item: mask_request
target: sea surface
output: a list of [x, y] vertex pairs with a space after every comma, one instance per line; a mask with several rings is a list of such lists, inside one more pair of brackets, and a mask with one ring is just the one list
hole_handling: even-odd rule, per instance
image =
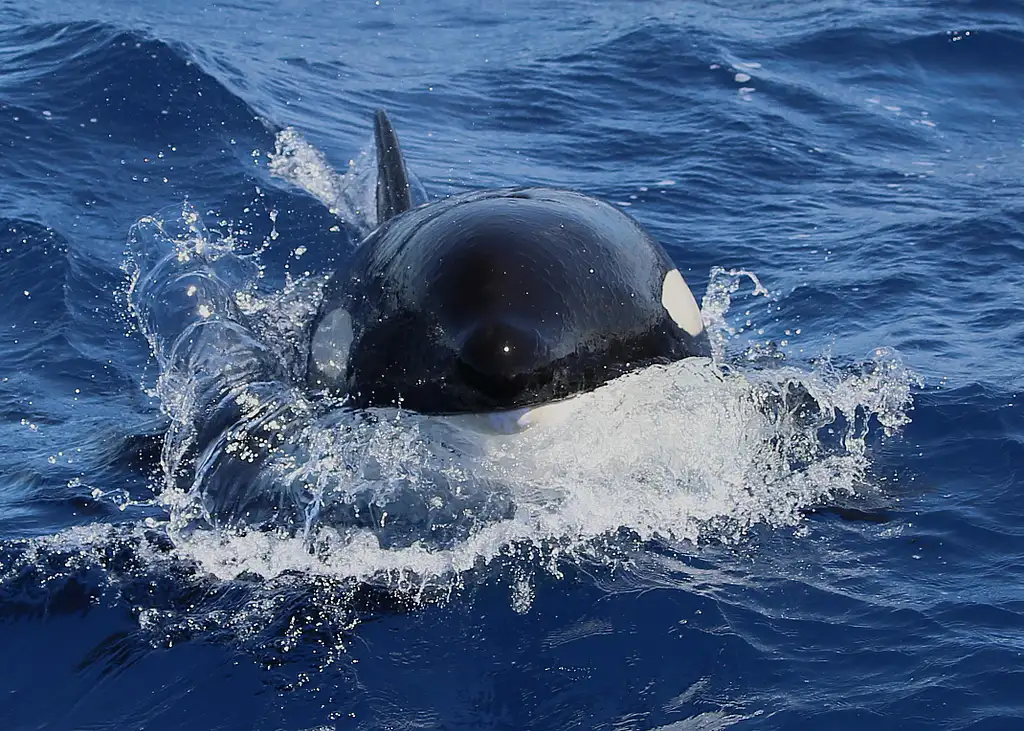
[[[0, 1], [0, 729], [548, 729], [1024, 729], [1024, 5], [1015, 0], [649, 2], [642, 0], [164, 2]], [[619, 205], [663, 242], [702, 304], [715, 358], [638, 371], [578, 400], [566, 421], [510, 434], [396, 410], [354, 412], [302, 388], [308, 328], [327, 274], [340, 269], [373, 220], [372, 112], [388, 109], [425, 197], [488, 187], [538, 185], [576, 189]], [[228, 383], [247, 395], [244, 409], [222, 424], [209, 414], [208, 394]], [[244, 366], [255, 357], [278, 368], [256, 380]]]

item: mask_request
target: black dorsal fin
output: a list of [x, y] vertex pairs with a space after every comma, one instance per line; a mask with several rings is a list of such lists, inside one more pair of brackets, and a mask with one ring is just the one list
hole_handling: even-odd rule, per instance
[[411, 197], [408, 174], [402, 156], [397, 136], [385, 111], [377, 110], [375, 116], [375, 137], [377, 156], [377, 182], [376, 189], [377, 225], [382, 224], [391, 218], [411, 208]]

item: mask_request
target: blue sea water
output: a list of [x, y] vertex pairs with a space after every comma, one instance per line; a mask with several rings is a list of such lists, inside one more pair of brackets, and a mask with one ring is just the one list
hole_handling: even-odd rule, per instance
[[[0, 3], [0, 721], [2, 729], [859, 729], [1024, 729], [1024, 506], [1024, 6], [1011, 0], [923, 0], [892, 2], [355, 2], [91, 2]], [[588, 396], [568, 423], [499, 440], [405, 414], [292, 414], [288, 446], [304, 481], [299, 524], [246, 527], [203, 512], [201, 498], [229, 460], [195, 454], [198, 391], [221, 378], [236, 351], [171, 353], [182, 293], [145, 286], [145, 274], [170, 253], [201, 284], [206, 305], [283, 363], [272, 398], [287, 392], [297, 364], [319, 280], [371, 225], [370, 119], [377, 106], [390, 110], [410, 165], [431, 198], [482, 187], [534, 184], [576, 189], [620, 205], [663, 241], [699, 298], [716, 347], [712, 373], [684, 366], [639, 373]], [[254, 492], [284, 478], [262, 461], [242, 481]]]

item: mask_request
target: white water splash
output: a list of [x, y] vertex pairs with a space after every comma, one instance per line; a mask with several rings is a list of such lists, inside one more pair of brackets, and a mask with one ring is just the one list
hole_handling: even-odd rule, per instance
[[[514, 436], [478, 433], [453, 420], [402, 413], [358, 426], [302, 435], [314, 445], [301, 469], [321, 508], [302, 536], [247, 532], [201, 531], [179, 537], [179, 549], [223, 579], [247, 571], [270, 577], [287, 570], [405, 584], [457, 580], [460, 574], [530, 546], [553, 562], [588, 550], [593, 541], [625, 528], [642, 539], [737, 541], [756, 524], [791, 525], [802, 519], [802, 508], [857, 491], [869, 464], [864, 438], [869, 414], [893, 428], [906, 421], [910, 382], [899, 361], [882, 352], [869, 373], [841, 377], [786, 368], [751, 380], [741, 375], [723, 375], [713, 363], [694, 359], [630, 374], [578, 399], [579, 404], [562, 423], [534, 427]], [[338, 526], [319, 519], [357, 503], [374, 515], [368, 526]], [[834, 422], [840, 413], [852, 417], [841, 444], [831, 449], [818, 440], [817, 430]], [[461, 522], [465, 535], [446, 545], [434, 544], [431, 534], [451, 521]]]
[[[273, 174], [316, 197], [336, 216], [355, 229], [359, 236], [364, 236], [378, 225], [376, 209], [376, 158], [372, 140], [350, 161], [346, 172], [340, 174], [332, 167], [323, 153], [310, 143], [295, 128], [287, 128], [277, 133], [274, 152], [270, 156], [269, 169]], [[429, 200], [425, 189], [413, 171], [407, 169], [413, 205], [419, 205]]]
[[305, 140], [295, 128], [287, 128], [277, 134], [274, 153], [270, 155], [269, 167], [271, 172], [311, 194], [325, 205], [332, 213], [364, 235], [377, 225], [375, 196], [376, 162], [369, 146], [349, 162], [348, 170], [342, 175], [336, 172], [321, 151]]
[[[713, 360], [692, 359], [632, 373], [576, 398], [554, 418], [509, 435], [494, 431], [487, 418], [439, 418], [398, 411], [330, 409], [300, 387], [305, 338], [325, 280], [319, 278], [292, 280], [278, 293], [260, 290], [258, 262], [234, 253], [230, 242], [207, 232], [195, 210], [185, 205], [178, 220], [144, 219], [133, 229], [129, 301], [138, 326], [153, 347], [161, 371], [155, 392], [171, 425], [164, 442], [159, 503], [169, 515], [162, 527], [173, 541], [173, 556], [194, 561], [215, 577], [304, 575], [373, 583], [409, 593], [452, 589], [481, 567], [510, 559], [557, 573], [563, 561], [600, 559], [602, 542], [624, 530], [635, 537], [676, 542], [741, 541], [753, 527], [796, 525], [807, 507], [861, 490], [870, 466], [867, 438], [876, 423], [888, 434], [907, 422], [914, 379], [894, 353], [879, 349], [865, 362], [841, 370], [824, 360], [812, 369], [779, 363], [744, 371], [744, 359], [731, 359], [727, 347], [740, 329], [729, 322], [732, 297], [749, 281], [756, 296], [771, 296], [752, 272], [714, 268], [703, 301], [703, 319], [712, 337]], [[352, 221], [369, 210], [358, 201], [371, 188], [362, 172], [336, 177], [320, 154], [297, 136], [282, 132], [273, 166]], [[242, 412], [239, 420], [196, 455], [197, 435], [209, 422], [200, 395], [236, 369], [239, 353], [275, 365], [273, 381], [229, 383]], [[300, 518], [277, 528], [211, 512], [210, 492], [224, 467], [238, 464], [250, 470], [234, 480]], [[513, 602], [525, 612], [533, 595], [528, 580], [513, 581]]]

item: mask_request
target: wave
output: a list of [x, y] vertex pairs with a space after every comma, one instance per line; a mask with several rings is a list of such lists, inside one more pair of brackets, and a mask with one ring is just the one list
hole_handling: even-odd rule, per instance
[[267, 131], [252, 108], [201, 67], [190, 50], [138, 31], [124, 30], [98, 23], [82, 23], [25, 25], [0, 30], [0, 58], [6, 70], [0, 82], [4, 102], [35, 111], [48, 122], [61, 121], [86, 129], [99, 124], [107, 134], [113, 130], [141, 147], [165, 140], [170, 134], [179, 134], [179, 144], [186, 144], [188, 137], [199, 135], [206, 141], [233, 135], [261, 136]]
[[[36, 215], [53, 228], [79, 216], [84, 208], [127, 225], [171, 196], [188, 196], [215, 204], [232, 195], [252, 195], [252, 183], [259, 173], [252, 158], [272, 149], [274, 131], [249, 104], [209, 71], [189, 48], [155, 38], [148, 33], [101, 24], [80, 22], [19, 25], [0, 29], [0, 134], [10, 145], [0, 162], [0, 177], [5, 183], [2, 203], [8, 215]], [[90, 217], [84, 225], [103, 226]]]
[[824, 29], [810, 33], [802, 32], [794, 38], [778, 44], [773, 52], [776, 58], [798, 60], [818, 64], [829, 64], [848, 69], [857, 68], [874, 73], [898, 74], [902, 72], [925, 73], [940, 72], [947, 81], [952, 77], [980, 74], [1006, 74], [1012, 78], [1019, 70], [1019, 60], [1024, 50], [1024, 35], [1018, 27], [987, 24], [979, 27], [920, 33], [888, 28], [862, 27], [845, 27]]

